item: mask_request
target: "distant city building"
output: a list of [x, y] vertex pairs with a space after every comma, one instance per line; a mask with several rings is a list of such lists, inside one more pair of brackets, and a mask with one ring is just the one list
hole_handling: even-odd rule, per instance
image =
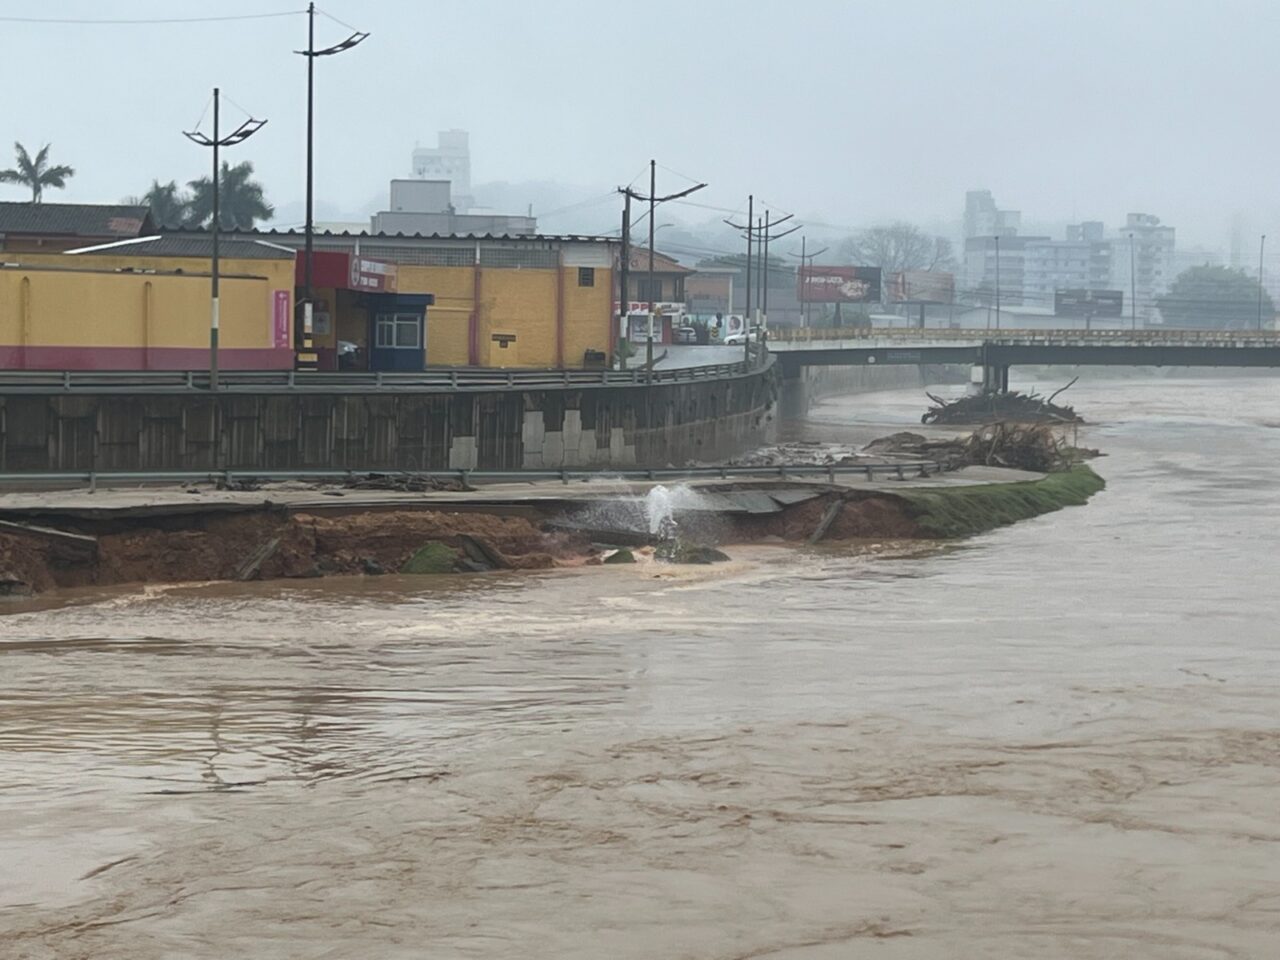
[[[983, 304], [996, 300], [997, 282], [1000, 302], [1005, 305], [1015, 306], [1023, 303], [1027, 269], [1028, 247], [1052, 242], [1049, 237], [1034, 237], [986, 235], [967, 238], [965, 242], [962, 299]], [[1036, 269], [1043, 269], [1034, 252], [1031, 260]]]
[[429, 180], [443, 180], [451, 183], [454, 207], [461, 213], [469, 212], [474, 203], [471, 185], [471, 175], [469, 145], [469, 134], [466, 130], [454, 129], [438, 132], [436, 148], [416, 146], [412, 155], [412, 171], [415, 178]]
[[988, 191], [970, 191], [966, 196], [964, 264], [962, 274], [962, 298], [981, 307], [994, 301], [998, 274], [1001, 305], [1052, 309], [1058, 292], [1070, 290], [1118, 290], [1124, 292], [1126, 316], [1130, 316], [1136, 300], [1137, 318], [1147, 325], [1160, 323], [1156, 300], [1167, 291], [1182, 267], [1176, 253], [1174, 228], [1161, 224], [1159, 217], [1142, 213], [1128, 213], [1124, 226], [1109, 234], [1101, 220], [1068, 225], [1065, 239], [1017, 235], [1020, 216], [1017, 211], [999, 211]]
[[[1136, 301], [1136, 315], [1140, 322], [1147, 325], [1161, 323], [1155, 299], [1167, 292], [1178, 272], [1175, 247], [1175, 228], [1161, 224], [1160, 217], [1142, 213], [1129, 213], [1125, 223], [1112, 242], [1112, 268], [1110, 281], [1113, 289], [1122, 290], [1127, 298], [1132, 296]], [[1126, 313], [1130, 313], [1134, 306], [1127, 301]]]
[[432, 236], [475, 235], [526, 236], [537, 233], [536, 217], [482, 213], [457, 213], [451, 191], [451, 182], [447, 180], [398, 179], [391, 181], [389, 209], [375, 214], [371, 219], [371, 233]]
[[998, 209], [992, 194], [989, 190], [973, 190], [966, 193], [964, 220], [964, 231], [965, 239], [981, 236], [1016, 236], [1021, 226], [1021, 211]]

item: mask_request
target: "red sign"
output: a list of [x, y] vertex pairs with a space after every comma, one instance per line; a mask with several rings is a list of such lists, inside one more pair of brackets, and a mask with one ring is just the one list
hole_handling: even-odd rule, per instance
[[276, 289], [273, 295], [273, 345], [278, 348], [287, 348], [291, 346], [290, 333], [291, 298], [289, 290]]
[[349, 289], [373, 292], [395, 292], [397, 288], [397, 269], [394, 263], [364, 258], [353, 254], [350, 260], [349, 273]]
[[881, 269], [877, 267], [863, 267], [809, 266], [798, 271], [798, 299], [803, 302], [836, 303], [840, 302], [857, 303], [878, 302], [881, 297]]

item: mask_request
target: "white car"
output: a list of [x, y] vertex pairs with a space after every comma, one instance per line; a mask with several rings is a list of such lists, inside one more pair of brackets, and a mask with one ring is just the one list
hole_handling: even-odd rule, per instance
[[[740, 346], [744, 344], [747, 335], [740, 331], [727, 335], [721, 343], [728, 346], [736, 345]], [[749, 335], [750, 342], [754, 343], [758, 342], [758, 331], [752, 330]]]

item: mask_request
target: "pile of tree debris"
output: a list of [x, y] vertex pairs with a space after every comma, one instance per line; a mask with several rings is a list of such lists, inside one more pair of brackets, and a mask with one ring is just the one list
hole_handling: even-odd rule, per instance
[[1071, 407], [1054, 404], [1054, 399], [1076, 382], [1076, 378], [1046, 398], [1035, 392], [1025, 394], [1015, 391], [967, 396], [948, 401], [935, 395], [925, 393], [934, 404], [920, 417], [923, 424], [971, 424], [1010, 421], [1060, 423], [1076, 423], [1084, 421]]
[[904, 432], [878, 439], [867, 446], [863, 452], [891, 457], [898, 456], [941, 460], [952, 467], [975, 465], [1000, 466], [1045, 473], [1066, 469], [1085, 458], [1098, 455], [1097, 451], [1080, 450], [1074, 447], [1049, 423], [998, 422], [985, 425], [967, 437], [931, 439], [919, 434]]

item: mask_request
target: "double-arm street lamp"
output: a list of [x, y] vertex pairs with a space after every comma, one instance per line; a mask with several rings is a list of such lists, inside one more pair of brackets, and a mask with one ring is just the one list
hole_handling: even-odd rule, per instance
[[314, 65], [316, 57], [329, 56], [349, 50], [368, 38], [369, 33], [354, 30], [350, 36], [338, 44], [320, 49], [315, 48], [315, 2], [308, 5], [308, 49], [294, 52], [307, 58], [307, 118], [304, 283], [302, 348], [300, 358], [307, 367], [315, 364], [313, 348], [313, 240], [314, 230], [313, 205], [314, 104]]
[[[631, 199], [649, 203], [649, 231], [648, 270], [647, 279], [648, 325], [646, 351], [646, 366], [652, 378], [654, 326], [658, 297], [655, 276], [655, 232], [655, 212], [657, 204], [682, 198], [704, 188], [706, 184], [700, 183], [678, 192], [662, 196], [656, 195], [656, 161], [651, 159], [649, 166], [650, 178], [650, 188], [647, 196], [627, 188], [619, 188], [619, 192], [624, 194], [627, 201], [622, 248], [623, 263], [627, 263], [630, 255], [629, 234], [630, 230], [629, 213]], [[624, 267], [623, 276], [623, 287], [620, 298], [623, 305], [622, 316], [627, 317], [626, 271]]]
[[215, 86], [212, 99], [213, 123], [213, 133], [212, 138], [198, 130], [184, 131], [184, 135], [199, 145], [212, 148], [212, 217], [211, 224], [212, 246], [210, 343], [210, 389], [216, 390], [218, 385], [219, 305], [219, 199], [220, 177], [219, 150], [243, 142], [259, 130], [267, 121], [249, 117], [230, 133], [220, 137], [219, 122], [220, 92]]

